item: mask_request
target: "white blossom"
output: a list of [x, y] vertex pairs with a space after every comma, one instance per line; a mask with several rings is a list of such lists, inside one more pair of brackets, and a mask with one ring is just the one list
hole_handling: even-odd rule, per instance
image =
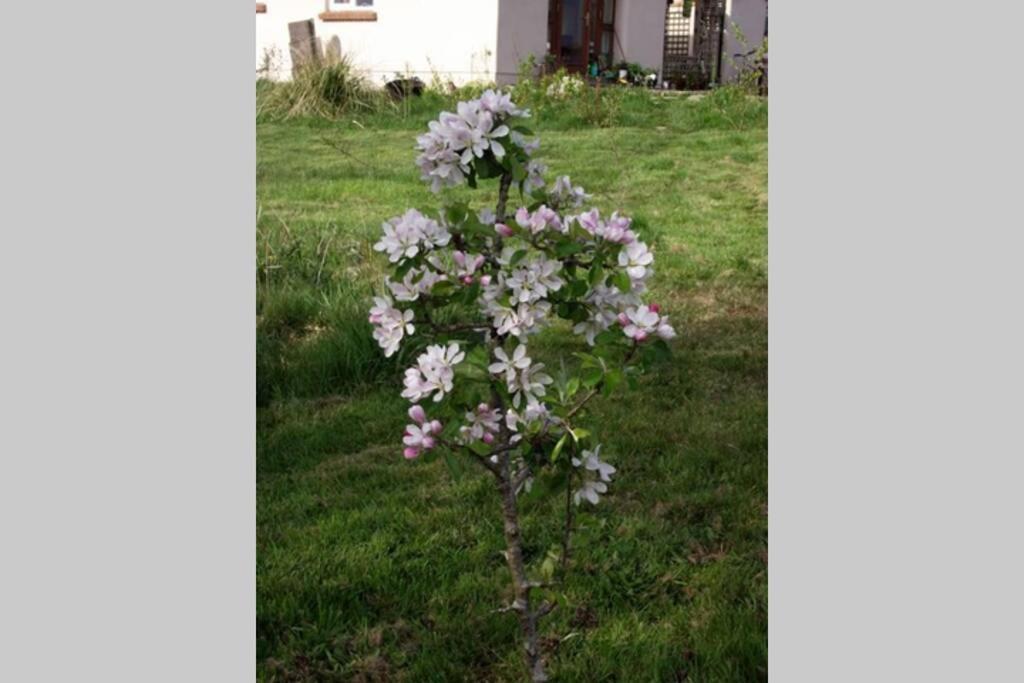
[[374, 297], [375, 306], [371, 308], [369, 315], [369, 322], [374, 325], [373, 337], [384, 351], [386, 357], [390, 357], [396, 352], [403, 337], [407, 334], [412, 335], [416, 329], [412, 323], [414, 315], [412, 310], [402, 311], [394, 307], [390, 297]]
[[493, 374], [505, 374], [507, 384], [513, 382], [517, 371], [524, 369], [530, 366], [532, 359], [526, 355], [527, 351], [526, 344], [520, 343], [516, 348], [510, 357], [502, 347], [497, 347], [494, 352], [495, 356], [499, 361], [488, 366], [488, 371]]
[[586, 480], [581, 487], [574, 492], [574, 503], [578, 506], [583, 498], [592, 504], [597, 505], [600, 499], [600, 494], [607, 492], [607, 486], [604, 482], [591, 480]]
[[574, 467], [582, 467], [586, 470], [596, 472], [600, 479], [605, 482], [611, 482], [611, 475], [616, 472], [616, 468], [608, 463], [601, 461], [599, 457], [601, 446], [599, 443], [593, 451], [585, 450], [582, 451], [582, 458], [573, 458], [572, 463]]
[[653, 263], [653, 255], [649, 250], [645, 243], [638, 241], [633, 241], [628, 244], [619, 252], [618, 259], [619, 266], [624, 267], [631, 278], [636, 279], [645, 277], [647, 267]]
[[417, 366], [406, 370], [404, 381], [405, 389], [401, 395], [413, 401], [417, 402], [433, 393], [435, 402], [442, 400], [445, 394], [453, 390], [454, 367], [465, 358], [465, 353], [460, 351], [459, 343], [450, 343], [447, 348], [441, 345], [428, 346], [426, 352], [417, 357]]
[[512, 375], [511, 381], [506, 375], [508, 389], [513, 395], [512, 403], [517, 409], [525, 398], [527, 405], [539, 402], [539, 398], [546, 394], [546, 385], [553, 383], [553, 378], [542, 371], [544, 367], [544, 363], [528, 364], [528, 365]]
[[446, 245], [450, 239], [450, 235], [446, 229], [435, 221], [424, 216], [418, 210], [410, 209], [406, 213], [382, 224], [383, 238], [372, 247], [377, 251], [388, 253], [389, 260], [394, 263], [405, 257], [414, 257], [423, 249], [431, 249]]

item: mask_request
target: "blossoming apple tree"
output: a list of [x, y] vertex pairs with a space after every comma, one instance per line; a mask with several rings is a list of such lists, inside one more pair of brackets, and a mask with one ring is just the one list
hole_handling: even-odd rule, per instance
[[[417, 140], [417, 166], [433, 191], [493, 179], [498, 181], [497, 206], [474, 211], [466, 202], [449, 200], [435, 218], [411, 209], [383, 224], [383, 236], [373, 249], [385, 253], [394, 270], [369, 313], [374, 337], [386, 355], [416, 356], [404, 375], [403, 397], [411, 401], [403, 441], [405, 459], [444, 457], [453, 468], [458, 461], [473, 461], [493, 475], [500, 496], [514, 600], [505, 610], [518, 613], [524, 639], [526, 662], [532, 681], [548, 680], [538, 642], [538, 620], [553, 608], [552, 603], [535, 601], [534, 590], [546, 584], [529, 577], [523, 555], [518, 500], [541, 476], [564, 485], [566, 516], [561, 561], [566, 563], [574, 505], [598, 504], [617, 470], [604, 458], [592, 432], [580, 424], [585, 405], [597, 395], [612, 393], [625, 379], [630, 383], [650, 358], [664, 353], [675, 332], [656, 303], [643, 303], [655, 258], [625, 215], [584, 208], [590, 197], [564, 175], [548, 187], [544, 166], [531, 157], [540, 144], [524, 124], [530, 113], [515, 107], [508, 95], [489, 90], [476, 100], [460, 102], [455, 113], [442, 113]], [[548, 326], [578, 335], [580, 352], [560, 360], [558, 373], [539, 360], [530, 341]], [[514, 188], [523, 204], [510, 212], [508, 202]]]

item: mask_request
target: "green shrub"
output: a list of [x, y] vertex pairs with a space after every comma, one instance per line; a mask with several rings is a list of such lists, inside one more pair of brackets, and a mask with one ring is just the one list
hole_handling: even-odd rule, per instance
[[311, 62], [293, 70], [292, 80], [279, 82], [264, 81], [262, 86], [257, 88], [257, 118], [284, 119], [299, 117], [313, 117], [334, 118], [354, 112], [377, 111], [395, 107], [386, 93], [369, 85], [345, 56], [331, 56]]

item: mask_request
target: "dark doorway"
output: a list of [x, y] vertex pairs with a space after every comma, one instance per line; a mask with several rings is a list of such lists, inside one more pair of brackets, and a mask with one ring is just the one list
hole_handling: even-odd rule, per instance
[[615, 0], [549, 0], [549, 25], [548, 29], [549, 51], [556, 67], [563, 67], [572, 72], [586, 72], [593, 63], [599, 68], [608, 68], [612, 61], [614, 38], [614, 22]]

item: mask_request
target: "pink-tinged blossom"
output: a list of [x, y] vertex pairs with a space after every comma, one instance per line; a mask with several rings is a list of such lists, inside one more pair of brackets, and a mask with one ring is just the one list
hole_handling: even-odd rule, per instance
[[432, 288], [442, 277], [427, 269], [420, 270], [413, 268], [408, 271], [402, 281], [397, 283], [386, 279], [387, 286], [397, 301], [409, 302], [417, 300], [421, 294], [429, 293]]
[[403, 337], [407, 334], [412, 335], [416, 329], [412, 323], [414, 315], [413, 310], [402, 311], [394, 307], [390, 297], [374, 297], [375, 304], [369, 312], [369, 322], [375, 326], [372, 335], [384, 351], [387, 358], [393, 355], [397, 350]]
[[406, 370], [404, 381], [405, 390], [400, 395], [416, 402], [434, 393], [434, 402], [440, 401], [453, 389], [454, 367], [465, 358], [465, 353], [460, 351], [459, 343], [450, 343], [447, 348], [441, 345], [428, 346], [426, 352], [418, 357], [416, 366]]
[[594, 208], [589, 211], [579, 214], [576, 218], [577, 223], [585, 230], [592, 235], [597, 235], [603, 224], [600, 218], [600, 214], [598, 209]]
[[383, 236], [373, 247], [376, 251], [387, 252], [390, 262], [395, 263], [401, 259], [414, 257], [423, 249], [430, 249], [447, 245], [451, 235], [435, 221], [424, 216], [414, 209], [409, 209], [406, 213], [382, 224]]
[[586, 200], [590, 199], [590, 195], [586, 194], [583, 188], [579, 186], [573, 186], [568, 175], [558, 177], [555, 182], [551, 192], [552, 200], [556, 202], [559, 207], [580, 207]]
[[612, 216], [608, 220], [599, 234], [604, 240], [615, 243], [628, 244], [635, 242], [637, 236], [630, 228], [632, 220], [624, 216], [619, 216], [618, 212], [613, 212]]
[[494, 435], [498, 433], [500, 429], [501, 412], [485, 403], [480, 403], [475, 410], [464, 414], [467, 424], [459, 428], [464, 443], [469, 443], [473, 441], [482, 441], [488, 444], [494, 442]]
[[667, 340], [676, 337], [675, 329], [669, 324], [667, 316], [661, 316], [657, 311], [646, 305], [630, 307], [618, 315], [618, 320], [623, 327], [623, 331], [626, 336], [641, 342], [653, 334]]
[[503, 223], [495, 223], [495, 231], [500, 235], [507, 238], [514, 236], [515, 232], [507, 225]]
[[635, 279], [639, 279], [644, 277], [648, 268], [653, 262], [653, 255], [649, 250], [645, 243], [637, 241], [633, 241], [625, 246], [619, 253], [618, 258], [618, 262], [619, 266], [625, 268], [630, 278]]
[[488, 90], [479, 99], [460, 102], [455, 113], [442, 112], [436, 120], [428, 123], [428, 132], [417, 137], [417, 148], [420, 152], [415, 161], [421, 172], [421, 179], [429, 183], [433, 192], [465, 182], [475, 160], [482, 158], [488, 150], [500, 161], [506, 153], [505, 145], [500, 140], [508, 139], [512, 144], [524, 149], [531, 144], [526, 142], [507, 125], [509, 119], [528, 116], [528, 112], [518, 109], [507, 94]]
[[520, 109], [512, 103], [510, 95], [492, 89], [484, 90], [484, 92], [479, 99], [479, 107], [483, 110], [495, 115], [499, 115], [519, 117], [529, 117], [529, 111]]
[[468, 255], [460, 251], [453, 251], [452, 257], [457, 267], [456, 277], [465, 284], [472, 284], [476, 271], [485, 263], [485, 257], [482, 255]]
[[531, 358], [526, 355], [527, 351], [527, 344], [520, 343], [513, 352], [511, 358], [502, 347], [497, 347], [494, 352], [495, 356], [498, 361], [488, 366], [489, 372], [493, 374], [505, 374], [506, 382], [510, 384], [513, 382], [517, 371], [530, 367], [531, 362]]
[[409, 416], [416, 424], [406, 425], [403, 441], [406, 447], [402, 452], [407, 459], [418, 457], [423, 451], [433, 449], [437, 444], [437, 438], [442, 430], [442, 423], [437, 420], [427, 421], [425, 411], [418, 404], [411, 407], [408, 412]]
[[520, 132], [513, 130], [510, 134], [510, 140], [524, 151], [528, 156], [533, 154], [540, 147], [540, 139], [536, 138], [529, 140]]
[[556, 274], [561, 268], [561, 262], [541, 256], [513, 271], [506, 281], [506, 285], [512, 291], [512, 302], [531, 303], [547, 297], [548, 293], [557, 291], [564, 285], [564, 281]]
[[531, 160], [527, 166], [527, 177], [525, 181], [526, 188], [533, 190], [540, 189], [545, 186], [544, 174], [547, 170], [547, 166], [539, 161]]
[[492, 318], [492, 325], [499, 335], [510, 334], [520, 338], [540, 331], [540, 327], [546, 318], [551, 306], [549, 302], [543, 300], [532, 303], [521, 303], [513, 308], [501, 306], [493, 301], [486, 311]]
[[557, 213], [546, 205], [542, 205], [535, 211], [531, 215], [525, 207], [518, 209], [515, 216], [515, 220], [519, 226], [525, 229], [529, 229], [531, 233], [535, 235], [545, 230], [552, 230], [565, 233], [566, 229]]

